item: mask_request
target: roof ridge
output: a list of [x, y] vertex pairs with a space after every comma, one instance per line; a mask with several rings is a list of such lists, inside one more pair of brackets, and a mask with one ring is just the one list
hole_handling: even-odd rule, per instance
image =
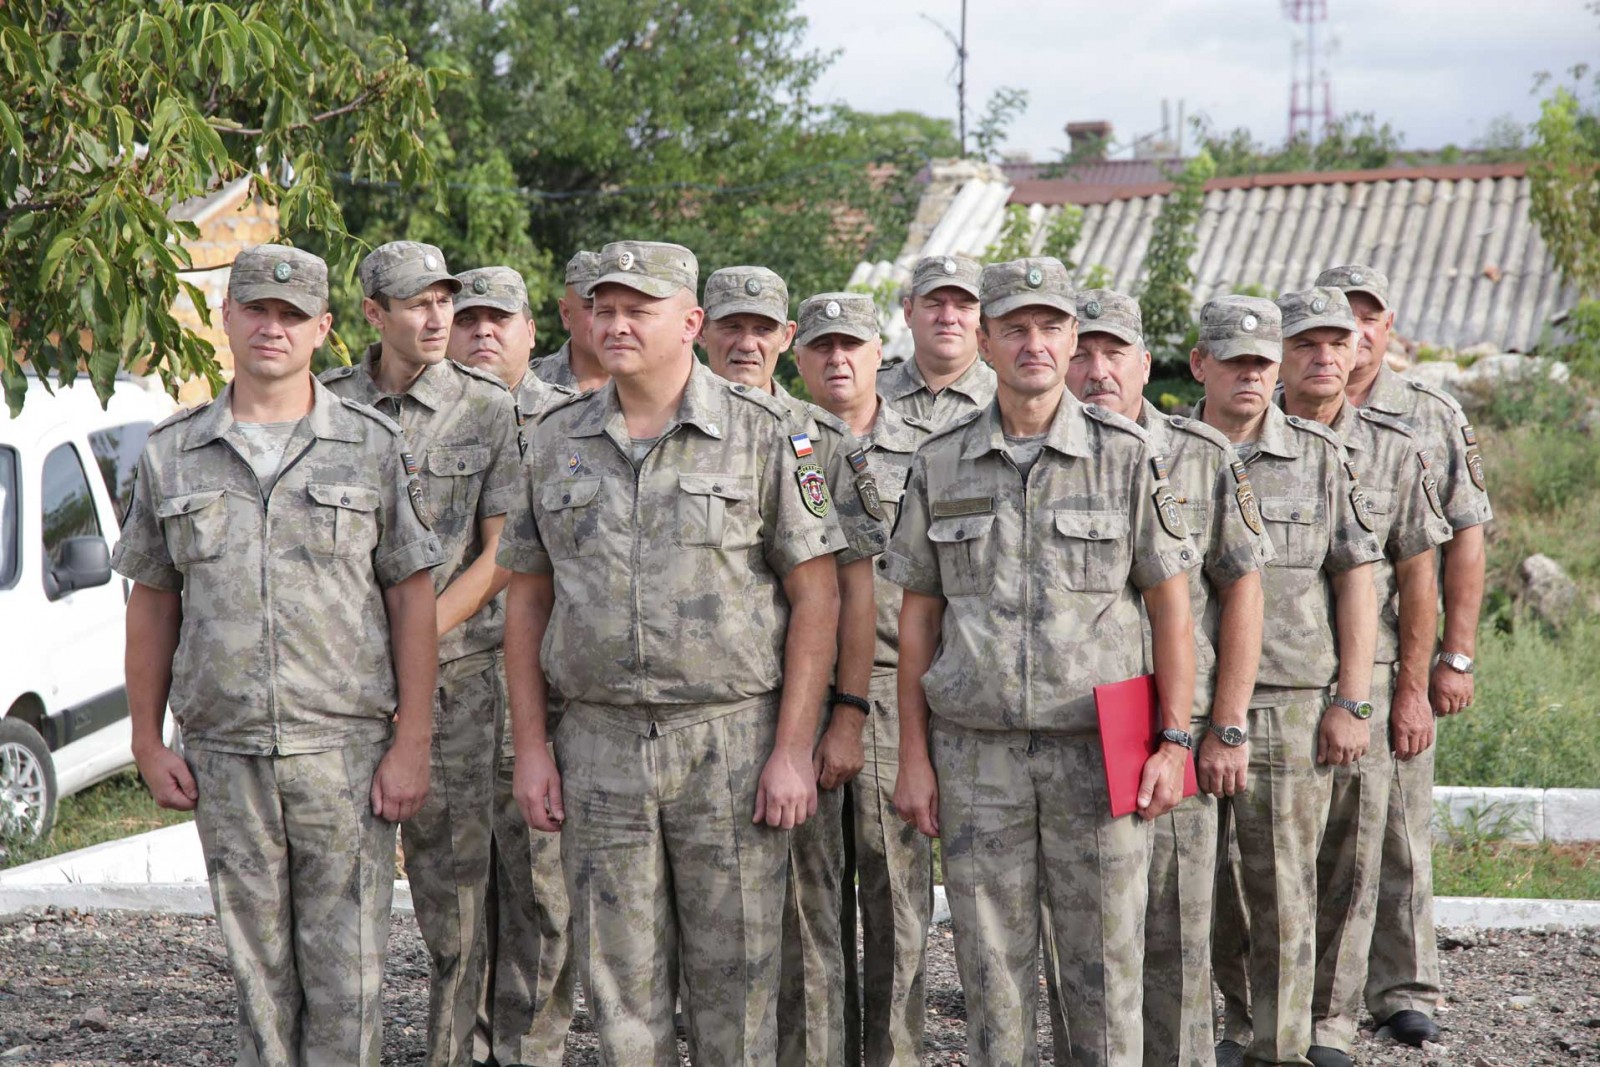
[[[1211, 179], [1206, 184], [1205, 191], [1320, 185], [1360, 184], [1404, 180], [1477, 180], [1525, 177], [1528, 166], [1526, 162], [1447, 164], [1355, 170], [1258, 174]], [[1057, 179], [1020, 179], [1013, 184], [1009, 203], [1056, 205], [1069, 203], [1080, 205], [1100, 204], [1167, 194], [1176, 186], [1169, 181], [1123, 185], [1094, 185]]]

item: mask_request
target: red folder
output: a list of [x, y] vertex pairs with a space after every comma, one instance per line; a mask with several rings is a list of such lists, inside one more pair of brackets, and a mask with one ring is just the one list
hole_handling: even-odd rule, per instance
[[[1159, 747], [1160, 715], [1155, 676], [1147, 674], [1119, 682], [1096, 686], [1094, 691], [1111, 813], [1114, 818], [1135, 812], [1145, 762]], [[1182, 795], [1187, 798], [1199, 792], [1192, 753], [1185, 757]]]

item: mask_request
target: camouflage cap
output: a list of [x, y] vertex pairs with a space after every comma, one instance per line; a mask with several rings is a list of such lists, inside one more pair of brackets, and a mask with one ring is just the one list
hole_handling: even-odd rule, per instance
[[912, 296], [920, 296], [941, 288], [952, 287], [965, 291], [975, 298], [979, 297], [982, 265], [969, 257], [953, 255], [925, 256], [916, 263], [913, 270], [910, 291]]
[[571, 257], [565, 267], [564, 284], [575, 288], [580, 293], [584, 293], [599, 275], [600, 257], [598, 253], [586, 250], [580, 250]]
[[1301, 291], [1287, 292], [1280, 295], [1277, 301], [1282, 317], [1282, 332], [1285, 340], [1312, 329], [1325, 327], [1354, 332], [1358, 327], [1348, 301], [1343, 291], [1333, 287], [1317, 287]]
[[409, 241], [395, 241], [379, 246], [362, 260], [358, 272], [364, 295], [374, 297], [380, 294], [406, 300], [436, 283], [446, 283], [454, 293], [460, 289], [460, 282], [449, 273], [443, 253], [433, 245]]
[[1319, 274], [1314, 283], [1316, 287], [1332, 287], [1340, 289], [1347, 295], [1354, 292], [1366, 293], [1375, 299], [1383, 310], [1390, 310], [1389, 280], [1385, 274], [1369, 266], [1358, 264], [1350, 264], [1330, 268]]
[[785, 281], [770, 269], [759, 266], [736, 266], [715, 270], [706, 280], [702, 303], [707, 319], [714, 320], [741, 313], [756, 314], [785, 324], [788, 320], [789, 294]]
[[1076, 317], [1077, 310], [1070, 278], [1064, 265], [1055, 257], [1032, 257], [984, 266], [981, 274], [980, 297], [982, 314], [988, 318], [1000, 317], [1020, 308], [1032, 306], [1051, 307]]
[[522, 312], [528, 307], [528, 298], [524, 280], [518, 271], [506, 266], [490, 266], [467, 271], [455, 276], [461, 287], [454, 297], [454, 307], [457, 312], [473, 307], [489, 307], [508, 312]]
[[241, 304], [264, 299], [283, 300], [309, 316], [319, 316], [328, 309], [328, 273], [325, 261], [312, 253], [281, 244], [262, 244], [245, 249], [236, 256], [229, 273], [228, 296], [233, 303]]
[[1092, 289], [1077, 292], [1076, 299], [1080, 320], [1079, 336], [1095, 333], [1105, 333], [1143, 349], [1142, 316], [1140, 305], [1133, 298], [1109, 289]]
[[797, 346], [807, 346], [823, 336], [838, 334], [862, 340], [880, 339], [880, 327], [876, 305], [869, 295], [861, 293], [829, 292], [815, 295], [802, 302], [799, 309], [796, 342]]
[[606, 244], [601, 252], [595, 280], [589, 286], [588, 295], [601, 285], [619, 284], [656, 298], [670, 297], [681, 289], [688, 289], [692, 294], [698, 291], [698, 263], [693, 253], [681, 245], [657, 242], [621, 241]]
[[1282, 362], [1282, 318], [1277, 304], [1266, 298], [1237, 295], [1227, 295], [1208, 301], [1201, 309], [1199, 325], [1199, 347], [1208, 355], [1224, 361], [1247, 355], [1261, 356], [1275, 362]]

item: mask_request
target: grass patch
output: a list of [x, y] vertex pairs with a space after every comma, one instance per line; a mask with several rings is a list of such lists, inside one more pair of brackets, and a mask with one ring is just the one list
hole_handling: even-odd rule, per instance
[[1600, 900], [1600, 845], [1519, 845], [1497, 842], [1460, 847], [1436, 846], [1432, 855], [1435, 894], [1446, 896]]
[[61, 801], [53, 834], [44, 841], [0, 852], [0, 869], [17, 866], [81, 848], [188, 821], [192, 818], [192, 813], [169, 811], [158, 807], [135, 771], [127, 770]]

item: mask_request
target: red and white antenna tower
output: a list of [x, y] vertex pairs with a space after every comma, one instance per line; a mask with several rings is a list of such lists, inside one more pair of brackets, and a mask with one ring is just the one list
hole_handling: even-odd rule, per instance
[[1318, 26], [1328, 22], [1328, 0], [1281, 0], [1285, 16], [1303, 29], [1293, 44], [1291, 68], [1293, 72], [1290, 91], [1288, 136], [1291, 141], [1300, 136], [1313, 144], [1334, 118], [1327, 58], [1331, 50], [1329, 43], [1318, 39]]

